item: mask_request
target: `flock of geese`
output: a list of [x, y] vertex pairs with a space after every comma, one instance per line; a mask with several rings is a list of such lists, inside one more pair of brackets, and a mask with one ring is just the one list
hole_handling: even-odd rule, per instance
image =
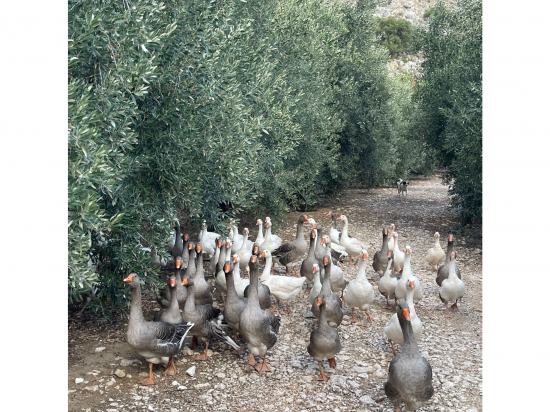
[[[154, 321], [146, 321], [143, 316], [139, 275], [132, 273], [123, 280], [131, 287], [132, 300], [127, 335], [127, 339], [132, 348], [149, 362], [149, 377], [139, 383], [146, 385], [154, 385], [153, 364], [167, 364], [165, 374], [176, 375], [174, 357], [181, 348], [187, 332], [193, 336], [191, 348], [196, 348], [199, 338], [206, 343], [204, 352], [197, 356], [197, 360], [207, 360], [210, 340], [221, 340], [234, 348], [233, 353], [240, 355], [246, 353], [237, 343], [238, 334], [249, 348], [249, 363], [259, 372], [270, 371], [266, 361], [267, 352], [278, 340], [281, 316], [290, 312], [289, 302], [297, 299], [305, 283], [311, 310], [319, 322], [311, 334], [307, 352], [318, 362], [320, 370], [319, 381], [326, 381], [330, 378], [324, 373], [322, 363], [327, 358], [329, 367], [336, 367], [335, 355], [343, 348], [337, 330], [343, 319], [343, 303], [352, 309], [351, 322], [358, 322], [354, 309], [365, 311], [368, 323], [374, 321], [367, 308], [374, 302], [374, 290], [366, 274], [368, 253], [361, 240], [349, 236], [347, 216], [328, 212], [333, 221], [328, 235], [323, 235], [323, 226], [304, 214], [299, 217], [295, 239], [285, 243], [273, 233], [271, 219], [265, 218], [266, 232], [264, 237], [262, 220], [258, 219], [259, 232], [255, 242], [250, 241], [248, 228], [240, 235], [234, 221], [229, 222], [230, 235], [224, 240], [220, 234], [208, 232], [204, 221], [196, 244], [186, 234], [182, 235], [179, 225], [175, 226], [174, 240], [168, 249], [174, 259], [175, 273], [170, 276], [168, 286], [156, 299], [163, 308], [155, 314]], [[406, 410], [415, 410], [433, 396], [431, 365], [420, 354], [417, 342], [424, 330], [414, 307], [423, 297], [422, 285], [411, 269], [411, 246], [400, 251], [394, 223], [389, 229], [383, 229], [382, 248], [373, 255], [372, 267], [380, 276], [377, 289], [387, 299], [384, 308], [396, 310], [384, 329], [394, 355], [389, 367], [388, 379], [384, 386], [385, 392], [399, 412], [403, 402]], [[457, 301], [464, 296], [465, 287], [455, 262], [456, 254], [453, 250], [453, 235], [449, 235], [446, 253], [440, 246], [439, 233], [435, 233], [434, 246], [427, 252], [426, 261], [437, 273], [436, 281], [440, 288], [439, 295], [446, 308], [446, 317], [453, 317], [448, 310], [458, 311]], [[348, 283], [338, 262], [348, 257], [350, 266], [359, 264], [356, 277]], [[214, 287], [223, 300], [223, 311], [213, 306]], [[210, 260], [205, 270], [216, 277], [213, 284], [206, 280], [203, 261], [207, 255]], [[167, 264], [152, 250], [151, 263], [162, 266]], [[285, 266], [286, 276], [274, 275], [274, 264]], [[309, 247], [304, 237], [304, 224], [311, 225]], [[281, 301], [287, 310], [274, 313]], [[337, 229], [338, 221], [345, 223], [340, 233]], [[259, 264], [262, 258], [266, 260], [262, 271]], [[401, 353], [397, 354], [395, 343], [401, 346]], [[300, 272], [295, 268], [301, 263]]]

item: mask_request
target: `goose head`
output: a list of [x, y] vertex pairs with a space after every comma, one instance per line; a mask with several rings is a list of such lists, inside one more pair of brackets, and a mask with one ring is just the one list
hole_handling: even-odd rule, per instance
[[312, 272], [315, 273], [319, 270], [319, 265], [316, 263], [314, 263], [312, 268]]
[[222, 246], [222, 241], [221, 237], [218, 237], [216, 240], [216, 244], [218, 248], [221, 248]]
[[269, 257], [271, 256], [271, 252], [268, 250], [264, 250], [260, 255], [260, 257]]
[[336, 219], [338, 220], [342, 220], [343, 222], [347, 222], [347, 217], [345, 215], [341, 215]]
[[252, 253], [253, 255], [258, 256], [259, 254], [259, 247], [257, 246], [253, 246]]
[[255, 269], [257, 270], [258, 268], [258, 260], [257, 256], [253, 255], [252, 255], [249, 261], [249, 265], [251, 272]]
[[326, 244], [327, 242], [327, 240], [325, 236], [323, 236], [321, 240], [321, 244]]
[[434, 236], [438, 241], [440, 236], [439, 232], [435, 232]]
[[132, 273], [123, 279], [123, 282], [129, 285], [131, 289], [139, 288], [140, 286], [140, 280], [139, 276], [135, 273]]
[[170, 286], [172, 288], [176, 286], [176, 282], [175, 277], [176, 276], [172, 275], [169, 280]]
[[405, 249], [405, 253], [406, 255], [410, 255], [412, 251], [410, 246], [408, 244]]
[[256, 225], [258, 226], [262, 226], [263, 224], [262, 220], [261, 219], [257, 219]]
[[316, 305], [320, 307], [323, 304], [324, 300], [322, 295], [318, 295], [316, 299]]
[[365, 261], [366, 261], [368, 257], [368, 253], [367, 250], [363, 249], [362, 250], [361, 255], [361, 259]]
[[402, 302], [397, 305], [396, 310], [396, 311], [398, 318], [405, 319], [409, 322], [411, 320], [410, 316], [409, 307], [407, 303], [406, 302]]
[[414, 280], [408, 280], [410, 281], [406, 284], [406, 288], [409, 289], [414, 289], [415, 287], [415, 285]]
[[182, 258], [183, 257], [180, 256], [176, 257], [175, 264], [176, 269], [180, 269], [181, 268]]
[[181, 285], [182, 286], [194, 286], [194, 281], [192, 279], [184, 278], [183, 279]]
[[392, 223], [391, 226], [390, 225], [392, 231], [395, 230], [395, 224]]
[[299, 218], [298, 221], [303, 224], [304, 223], [309, 223], [309, 220], [306, 214], [302, 214]]
[[313, 229], [315, 228], [313, 228], [310, 233], [310, 239], [313, 240], [316, 238], [316, 231]]
[[186, 241], [190, 240], [189, 239], [189, 238], [188, 234], [184, 234], [183, 236], [183, 240]]
[[202, 245], [199, 243], [198, 243], [195, 248], [196, 253], [198, 254], [202, 253]]
[[225, 245], [226, 249], [230, 249], [232, 244], [231, 240], [228, 238], [227, 237]]
[[389, 261], [391, 261], [393, 258], [393, 251], [390, 250], [387, 254], [388, 260]]
[[228, 260], [228, 261], [225, 262], [224, 267], [224, 273], [227, 273], [232, 272], [233, 268], [233, 266], [232, 262]]
[[325, 268], [329, 266], [330, 266], [330, 257], [327, 255], [326, 254], [323, 258], [323, 264]]

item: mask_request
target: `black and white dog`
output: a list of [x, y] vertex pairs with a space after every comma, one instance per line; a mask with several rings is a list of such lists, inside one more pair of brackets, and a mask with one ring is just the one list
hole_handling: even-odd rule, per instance
[[404, 197], [406, 193], [408, 197], [408, 195], [407, 188], [409, 184], [409, 182], [408, 181], [404, 181], [401, 179], [400, 179], [395, 183], [397, 184], [398, 196], [402, 193]]

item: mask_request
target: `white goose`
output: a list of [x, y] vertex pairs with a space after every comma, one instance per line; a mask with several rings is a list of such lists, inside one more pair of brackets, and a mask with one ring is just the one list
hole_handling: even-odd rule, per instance
[[[272, 253], [282, 244], [277, 242], [271, 232], [271, 228], [272, 226], [271, 221], [266, 218], [266, 233], [264, 242], [260, 246], [260, 252], [268, 250]], [[272, 257], [272, 264], [271, 271], [273, 274], [273, 267], [276, 260], [278, 263], [278, 259]]]
[[[419, 340], [423, 331], [423, 326], [421, 321], [415, 311], [413, 299], [414, 292], [416, 288], [413, 280], [410, 280], [406, 285], [406, 303], [408, 304], [413, 332], [416, 340]], [[396, 343], [403, 346], [404, 339], [401, 327], [396, 313], [394, 313], [388, 322], [384, 329], [386, 335], [390, 342], [394, 356], [398, 355], [393, 344]]]
[[234, 254], [232, 259], [233, 261], [234, 268], [233, 272], [233, 276], [235, 288], [240, 299], [244, 298], [244, 291], [246, 287], [250, 284], [250, 279], [242, 279], [241, 276], [240, 263], [240, 259], [238, 255]]
[[449, 274], [448, 278], [443, 280], [439, 294], [440, 298], [445, 305], [446, 309], [446, 313], [445, 317], [452, 318], [452, 316], [449, 312], [448, 305], [451, 301], [455, 303], [451, 307], [453, 311], [458, 311], [458, 299], [461, 299], [465, 293], [465, 283], [457, 276], [455, 263], [456, 255], [454, 251], [451, 254], [449, 265]]
[[434, 247], [429, 249], [426, 258], [426, 262], [437, 272], [439, 266], [444, 264], [445, 262], [446, 255], [443, 249], [441, 248], [439, 240], [440, 236], [437, 231], [434, 236], [435, 238]]
[[202, 246], [203, 254], [207, 254], [209, 257], [213, 257], [215, 253], [216, 247], [216, 241], [217, 237], [212, 240], [209, 237], [205, 221], [203, 221], [202, 228], [201, 232], [200, 232], [198, 237], [200, 242]]
[[241, 248], [236, 252], [239, 257], [239, 266], [241, 270], [245, 270], [249, 273], [248, 263], [252, 254], [252, 250], [248, 246], [248, 238], [249, 232], [248, 228], [244, 228], [244, 234], [243, 241], [241, 245]]
[[389, 250], [393, 250], [394, 246], [394, 241], [393, 234], [395, 230], [395, 224], [392, 223], [390, 227], [390, 229], [388, 245]]
[[373, 322], [373, 318], [368, 311], [368, 306], [374, 301], [374, 290], [366, 276], [366, 270], [368, 253], [367, 250], [363, 249], [361, 255], [359, 266], [355, 279], [350, 281], [343, 295], [345, 301], [348, 306], [351, 307], [352, 315], [350, 322], [358, 322], [359, 320], [355, 317], [354, 312], [355, 307], [365, 311], [368, 322]]
[[346, 215], [342, 215], [337, 218], [343, 221], [344, 225], [340, 242], [341, 245], [345, 247], [346, 251], [350, 257], [349, 267], [353, 265], [352, 258], [357, 255], [357, 259], [355, 263], [356, 265], [358, 261], [363, 249], [364, 249], [361, 243], [357, 241], [353, 241], [348, 235], [348, 221]]
[[313, 270], [314, 280], [313, 286], [311, 289], [309, 295], [309, 299], [311, 306], [315, 303], [318, 296], [322, 287], [320, 276], [321, 272], [317, 263], [315, 263], [314, 262], [312, 272]]
[[405, 253], [399, 249], [398, 240], [398, 234], [399, 233], [395, 232], [391, 235], [395, 239], [394, 244], [393, 252], [394, 254], [394, 271], [397, 273], [402, 273], [403, 268], [404, 264]]
[[258, 233], [258, 234], [254, 243], [254, 246], [256, 246], [260, 247], [264, 241], [263, 228], [263, 222], [261, 219], [257, 219], [256, 225], [259, 226]]
[[261, 280], [264, 285], [268, 286], [271, 294], [277, 301], [270, 311], [274, 312], [281, 300], [285, 303], [287, 310], [279, 314], [286, 314], [290, 313], [288, 302], [294, 300], [301, 290], [306, 278], [302, 277], [271, 276], [269, 268], [268, 261], [271, 257], [271, 253], [267, 250], [264, 250], [260, 256], [266, 258], [266, 266], [262, 273]]
[[396, 287], [395, 295], [399, 302], [405, 301], [406, 297], [406, 286], [410, 280], [414, 281], [415, 286], [413, 298], [414, 304], [418, 303], [422, 299], [423, 293], [422, 287], [419, 279], [415, 277], [412, 273], [411, 264], [410, 265], [411, 257], [411, 247], [407, 244], [405, 252], [404, 266], [402, 275]]
[[386, 298], [386, 304], [385, 309], [390, 309], [395, 308], [389, 304], [389, 299], [395, 299], [397, 305], [397, 300], [395, 296], [395, 290], [399, 279], [396, 273], [393, 272], [394, 262], [393, 257], [393, 252], [389, 250], [388, 255], [388, 262], [386, 270], [381, 278], [378, 283], [378, 289], [381, 294]]
[[253, 246], [253, 242], [249, 240], [245, 243], [244, 240], [244, 236], [238, 233], [238, 228], [236, 224], [232, 221], [229, 226], [228, 229], [232, 229], [231, 230], [230, 238], [232, 239], [232, 253], [237, 253], [240, 249], [244, 243], [247, 245], [245, 246], [251, 250]]
[[[342, 299], [343, 297], [343, 292], [349, 282], [344, 278], [343, 274], [343, 270], [338, 266], [337, 262], [332, 264], [331, 276], [330, 280], [331, 284], [331, 290], [335, 293], [342, 293]], [[326, 254], [331, 257], [331, 244], [326, 239], [330, 240], [329, 236], [324, 235], [322, 241], [321, 239], [321, 244], [325, 245]]]

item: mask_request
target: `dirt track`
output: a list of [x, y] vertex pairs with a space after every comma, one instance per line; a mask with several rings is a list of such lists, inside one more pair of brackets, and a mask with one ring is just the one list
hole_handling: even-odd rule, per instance
[[[137, 356], [125, 341], [126, 321], [120, 320], [108, 325], [95, 323], [85, 311], [82, 320], [69, 316], [69, 411], [106, 411], [147, 410], [160, 411], [193, 410], [266, 411], [295, 411], [312, 410], [350, 411], [354, 410], [389, 411], [393, 410], [383, 391], [388, 365], [393, 356], [383, 330], [393, 312], [381, 308], [386, 303], [376, 288], [378, 277], [368, 265], [367, 272], [375, 288], [375, 301], [369, 310], [375, 321], [371, 324], [366, 322], [364, 313], [358, 312], [359, 324], [349, 324], [351, 310], [345, 306], [345, 319], [338, 329], [343, 348], [336, 357], [337, 369], [329, 369], [325, 361], [323, 369], [332, 378], [327, 382], [316, 382], [315, 378], [319, 373], [317, 363], [306, 351], [310, 333], [317, 320], [308, 316], [307, 296], [303, 292], [291, 306], [291, 315], [282, 315], [279, 342], [268, 353], [268, 362], [273, 372], [261, 375], [247, 364], [248, 357], [231, 355], [228, 347], [218, 343], [212, 344], [213, 356], [205, 362], [197, 361], [182, 350], [178, 356], [176, 377], [163, 376], [160, 365], [155, 368], [156, 387], [142, 387], [136, 383], [148, 369], [145, 361]], [[425, 295], [417, 307], [417, 313], [424, 325], [424, 332], [419, 342], [420, 349], [433, 368], [435, 395], [421, 411], [482, 411], [482, 272], [481, 233], [479, 228], [460, 234], [455, 215], [448, 210], [449, 199], [438, 177], [411, 179], [408, 199], [398, 198], [395, 189], [349, 190], [339, 201], [308, 214], [329, 229], [330, 221], [326, 213], [331, 210], [347, 216], [350, 223], [350, 233], [368, 245], [369, 261], [381, 245], [381, 229], [396, 223], [401, 251], [408, 244], [412, 249], [412, 270], [422, 283]], [[459, 307], [460, 311], [451, 319], [444, 318], [445, 310], [439, 298], [435, 275], [424, 259], [427, 251], [433, 245], [433, 233], [438, 230], [444, 240], [453, 228], [456, 239], [457, 262], [466, 286], [466, 294]], [[295, 223], [283, 230], [276, 231], [285, 241], [295, 237]], [[156, 303], [151, 297], [144, 307], [146, 319], [152, 319]], [[352, 280], [357, 267], [349, 268], [341, 264], [346, 278]], [[196, 373], [192, 378], [184, 371], [196, 365]], [[289, 213], [289, 223], [296, 221], [300, 213]], [[127, 375], [121, 378], [112, 375], [118, 368]], [[75, 378], [81, 378], [85, 381], [76, 385]], [[97, 347], [106, 347], [100, 352], [94, 352]], [[446, 241], [441, 241], [442, 248], [446, 249]]]

